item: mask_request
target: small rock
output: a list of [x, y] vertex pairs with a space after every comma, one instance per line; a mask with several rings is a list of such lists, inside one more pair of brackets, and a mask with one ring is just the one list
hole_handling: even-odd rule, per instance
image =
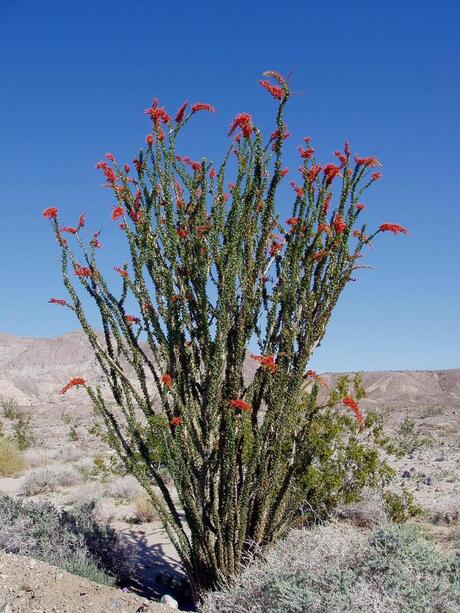
[[402, 474], [402, 478], [407, 479], [411, 478], [412, 475], [411, 474], [409, 471], [405, 470]]
[[432, 484], [432, 478], [430, 477], [425, 477], [422, 481], [422, 483], [428, 486], [431, 486]]
[[166, 594], [161, 597], [161, 598], [160, 602], [168, 606], [173, 609], [178, 609], [178, 603], [174, 598], [167, 594]]

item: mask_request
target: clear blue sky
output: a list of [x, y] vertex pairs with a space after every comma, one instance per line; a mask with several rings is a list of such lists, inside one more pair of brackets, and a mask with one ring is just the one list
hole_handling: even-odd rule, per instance
[[256, 83], [266, 68], [292, 74], [292, 88], [302, 93], [291, 101], [287, 119], [292, 135], [285, 165], [297, 168], [296, 146], [306, 134], [312, 137], [323, 162], [330, 161], [332, 152], [348, 140], [359, 155], [376, 155], [383, 163], [383, 179], [366, 195], [367, 219], [371, 225], [394, 221], [410, 228], [410, 237], [381, 235], [367, 261], [377, 269], [363, 272], [345, 292], [313, 365], [320, 370], [460, 368], [460, 239], [460, 121], [459, 39], [460, 5], [459, 1], [391, 0], [377, 3], [363, 0], [219, 2], [80, 0], [0, 2], [0, 138], [1, 276], [0, 331], [26, 336], [54, 336], [77, 328], [71, 312], [46, 304], [50, 296], [64, 296], [58, 269], [58, 249], [40, 212], [49, 205], [59, 206], [64, 223], [74, 224], [80, 211], [87, 211], [89, 229], [104, 226], [103, 242], [108, 262], [122, 263], [124, 258], [111, 252], [110, 193], [100, 188], [101, 177], [93, 165], [108, 151], [129, 162], [149, 129], [143, 111], [156, 95], [173, 113], [184, 99], [213, 103], [219, 111], [213, 115], [201, 113], [183, 141], [183, 153], [219, 160], [226, 144], [226, 127], [239, 111], [251, 112], [257, 124], [270, 130], [273, 101]]

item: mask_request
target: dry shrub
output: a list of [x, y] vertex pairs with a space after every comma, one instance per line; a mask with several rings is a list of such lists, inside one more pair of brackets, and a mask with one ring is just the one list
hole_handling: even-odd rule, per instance
[[54, 492], [61, 487], [70, 487], [80, 482], [80, 475], [72, 469], [56, 467], [49, 467], [44, 469], [38, 469], [30, 473], [26, 478], [21, 489], [21, 493], [26, 496], [33, 496], [38, 494]]
[[141, 493], [142, 489], [141, 487], [134, 477], [127, 475], [129, 476], [120, 477], [115, 480], [109, 485], [108, 490], [108, 494], [113, 497], [121, 499], [130, 502], [137, 496]]
[[51, 459], [50, 454], [46, 451], [39, 449], [35, 448], [31, 448], [24, 451], [23, 456], [26, 463], [29, 467], [33, 468], [44, 465], [49, 464]]
[[201, 613], [302, 613], [341, 613], [345, 611], [360, 611], [384, 613], [435, 611], [452, 612], [460, 610], [460, 560], [446, 557], [431, 543], [422, 538], [420, 531], [414, 526], [388, 524], [369, 532], [342, 525], [331, 524], [310, 529], [292, 531], [286, 540], [274, 546], [264, 557], [249, 564], [234, 584], [219, 592], [209, 593], [201, 609]]
[[144, 493], [136, 497], [134, 501], [134, 515], [135, 519], [141, 523], [149, 523], [154, 521], [158, 519], [158, 515], [153, 506], [152, 502], [148, 496], [148, 495]]
[[0, 439], [0, 476], [4, 477], [15, 476], [21, 473], [26, 468], [26, 464], [22, 454], [11, 442], [5, 439]]

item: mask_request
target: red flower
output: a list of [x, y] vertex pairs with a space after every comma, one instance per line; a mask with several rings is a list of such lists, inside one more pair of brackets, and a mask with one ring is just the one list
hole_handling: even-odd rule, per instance
[[178, 111], [175, 118], [176, 122], [179, 123], [183, 120], [185, 112], [186, 109], [188, 105], [188, 101], [185, 101], [181, 106]]
[[300, 146], [299, 145], [298, 150], [301, 157], [301, 158], [306, 159], [310, 159], [312, 156], [315, 150], [313, 148], [309, 147], [305, 149]]
[[209, 172], [210, 179], [213, 180], [215, 178], [216, 174], [215, 170], [213, 169], [215, 168], [211, 168]]
[[275, 99], [279, 100], [283, 100], [286, 94], [285, 90], [283, 88], [271, 85], [269, 81], [263, 80], [259, 80], [259, 84], [267, 90]]
[[358, 165], [363, 165], [367, 167], [372, 167], [381, 166], [380, 162], [377, 158], [372, 156], [364, 158], [361, 158], [357, 156], [355, 156], [355, 163]]
[[116, 161], [115, 160], [115, 158], [113, 154], [109, 153], [107, 153], [106, 155], [105, 153], [105, 158], [112, 162]]
[[323, 204], [322, 214], [327, 215], [332, 197], [332, 193], [328, 193], [328, 194]]
[[348, 157], [341, 152], [339, 151], [335, 151], [334, 154], [340, 161], [341, 163], [341, 167], [345, 166], [348, 161]]
[[245, 401], [241, 399], [233, 399], [235, 400], [230, 400], [228, 401], [230, 405], [232, 408], [247, 412], [251, 412], [252, 408], [250, 404]]
[[291, 186], [296, 193], [298, 197], [302, 197], [303, 196], [305, 192], [304, 192], [303, 188], [299, 187], [295, 182], [291, 182]]
[[283, 126], [283, 132], [281, 133], [278, 127], [270, 136], [269, 142], [272, 142], [272, 150], [276, 151], [280, 144], [290, 136], [290, 134], [287, 129], [287, 126]]
[[347, 227], [343, 219], [340, 214], [337, 214], [334, 219], [333, 224], [334, 229], [337, 234], [339, 234], [343, 232], [346, 228]]
[[118, 206], [114, 208], [112, 214], [112, 221], [114, 221], [118, 219], [119, 217], [123, 217], [124, 215], [124, 211], [122, 207]]
[[101, 244], [98, 239], [99, 236], [101, 232], [100, 231], [95, 233], [94, 233], [92, 238], [89, 244], [93, 249], [97, 248], [101, 248]]
[[125, 314], [125, 319], [128, 323], [133, 324], [140, 324], [141, 322], [140, 318], [137, 317], [129, 314]]
[[277, 366], [275, 362], [274, 355], [261, 356], [255, 355], [251, 355], [251, 358], [258, 362], [263, 366], [265, 366], [270, 373], [275, 373], [277, 369]]
[[321, 171], [323, 166], [319, 165], [314, 165], [304, 173], [304, 175], [312, 184], [314, 180], [315, 180]]
[[48, 302], [52, 304], [56, 304], [62, 306], [69, 306], [66, 300], [62, 299], [51, 298]]
[[360, 230], [356, 229], [353, 232], [353, 237], [357, 238], [361, 238], [362, 234]]
[[124, 169], [126, 174], [128, 174], [130, 172], [130, 168], [128, 164], [124, 164]]
[[306, 378], [311, 377], [315, 379], [319, 384], [326, 387], [327, 385], [326, 381], [313, 370], [307, 370], [304, 376]]
[[148, 146], [149, 147], [151, 147], [153, 144], [154, 140], [152, 135], [150, 134], [148, 134], [145, 139]]
[[318, 230], [317, 230], [319, 233], [324, 232], [327, 234], [331, 233], [330, 232], [330, 226], [327, 224], [323, 223], [318, 225]]
[[327, 256], [327, 251], [325, 250], [320, 250], [320, 251], [315, 253], [313, 256], [315, 260], [319, 262]]
[[126, 278], [130, 275], [129, 274], [128, 271], [117, 266], [116, 267], [115, 265], [114, 270], [119, 273], [121, 277]]
[[85, 215], [84, 213], [80, 215], [79, 220], [77, 226], [77, 230], [78, 230], [82, 229], [85, 225]]
[[406, 235], [408, 235], [409, 231], [405, 228], [402, 226], [398, 224], [384, 223], [386, 224], [381, 224], [379, 228], [379, 231], [383, 232], [390, 231], [394, 233], [395, 235], [398, 233], [402, 233]]
[[57, 217], [58, 213], [58, 209], [55, 207], [50, 207], [46, 209], [45, 209], [43, 213], [43, 216], [48, 219], [54, 218], [55, 220]]
[[166, 124], [170, 122], [170, 118], [166, 111], [165, 111], [164, 107], [158, 108], [158, 100], [154, 99], [151, 107], [145, 110], [145, 114], [149, 115], [155, 125], [155, 126], [159, 127], [161, 123]]
[[273, 257], [274, 257], [279, 254], [282, 249], [283, 246], [282, 243], [281, 243], [274, 241], [273, 241], [270, 247], [269, 252], [270, 256]]
[[357, 402], [353, 398], [349, 396], [345, 396], [342, 400], [342, 403], [350, 409], [354, 414], [357, 422], [360, 426], [362, 425], [364, 421], [364, 417], [359, 408], [359, 406]]
[[174, 417], [173, 417], [170, 422], [172, 426], [178, 426], [182, 424], [183, 422], [183, 421], [182, 417], [178, 416]]
[[344, 147], [344, 151], [347, 158], [350, 156], [350, 147], [348, 142], [346, 141], [345, 140]]
[[92, 270], [88, 267], [83, 267], [79, 264], [75, 264], [74, 267], [74, 275], [80, 277], [90, 278], [94, 276], [94, 274]]
[[83, 378], [79, 377], [75, 377], [77, 378], [72, 378], [61, 390], [59, 393], [62, 395], [66, 393], [67, 391], [73, 387], [80, 386], [82, 386], [86, 384], [86, 382]]
[[211, 224], [207, 223], [207, 224], [197, 226], [197, 234], [199, 239], [201, 240], [204, 232], [209, 232], [207, 231], [211, 230]]
[[294, 226], [298, 224], [299, 220], [299, 218], [297, 217], [290, 217], [292, 218], [287, 219], [285, 223], [290, 226]]
[[172, 388], [173, 382], [171, 375], [167, 373], [166, 373], [161, 376], [161, 381], [164, 385], [170, 389]]
[[289, 171], [289, 169], [287, 168], [285, 168], [280, 171], [281, 178], [282, 177], [283, 177], [287, 175]]
[[182, 228], [177, 228], [176, 231], [179, 237], [180, 238], [182, 239], [187, 237], [188, 235], [188, 231]]
[[323, 169], [326, 179], [326, 185], [330, 185], [335, 177], [340, 173], [341, 167], [335, 165], [331, 163], [330, 163], [326, 165], [325, 165]]
[[240, 128], [244, 137], [247, 138], [251, 136], [253, 132], [253, 128], [252, 119], [251, 115], [247, 113], [239, 113], [234, 119], [230, 125], [228, 132], [228, 136], [231, 136], [236, 129]]
[[382, 173], [378, 172], [374, 172], [371, 176], [372, 180], [377, 181], [375, 180], [379, 180], [382, 177]]
[[356, 204], [356, 209], [360, 211], [364, 210], [365, 209], [365, 205], [361, 203], [357, 203], [359, 204]]
[[77, 233], [77, 229], [73, 227], [67, 226], [65, 226], [60, 228], [60, 232], [68, 233], [76, 235], [75, 234]]
[[195, 112], [202, 111], [215, 112], [216, 110], [212, 105], [205, 103], [196, 103], [192, 105], [191, 109], [193, 113]]

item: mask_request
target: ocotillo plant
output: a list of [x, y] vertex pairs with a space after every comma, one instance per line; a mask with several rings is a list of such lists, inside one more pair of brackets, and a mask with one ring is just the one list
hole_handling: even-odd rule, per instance
[[[368, 236], [365, 225], [357, 226], [364, 207], [360, 202], [364, 190], [380, 178], [375, 157], [351, 157], [349, 145], [335, 153], [338, 163], [318, 164], [309, 138], [300, 149], [299, 183], [292, 181], [293, 201], [288, 220], [281, 220], [277, 204], [277, 189], [288, 173], [282, 163], [283, 146], [289, 134], [283, 115], [290, 96], [288, 82], [278, 73], [268, 72], [260, 83], [277, 102], [276, 128], [266, 141], [248, 113], [237, 114], [229, 128], [230, 145], [218, 169], [205, 159], [196, 161], [175, 152], [179, 133], [198, 112], [215, 112], [209, 103], [183, 104], [173, 120], [156, 99], [146, 111], [152, 127], [144, 148], [134, 161], [135, 175], [110, 154], [98, 165], [117, 201], [111, 215], [128, 242], [130, 265], [113, 266], [121, 278], [121, 294], [113, 293], [98, 264], [99, 232], [86, 245], [81, 236], [86, 219], [82, 215], [76, 227], [60, 226], [57, 209], [51, 206], [43, 214], [50, 219], [62, 254], [62, 276], [71, 301], [52, 298], [52, 302], [72, 308], [91, 344], [115, 401], [110, 403], [99, 388], [77, 376], [64, 387], [84, 386], [107, 428], [110, 441], [129, 470], [145, 487], [184, 565], [196, 597], [236, 573], [249, 548], [269, 543], [283, 535], [298, 517], [308, 489], [303, 483], [307, 472], [318, 460], [313, 451], [321, 416], [348, 412], [348, 438], [368, 429], [355, 397], [350, 396], [344, 381], [321, 401], [321, 379], [307, 367], [314, 348], [321, 342], [336, 301], [359, 267], [361, 252], [379, 232], [408, 232], [398, 224], [384, 224]], [[88, 293], [100, 312], [103, 334], [98, 335], [86, 316], [77, 288]], [[175, 486], [176, 503], [158, 467], [157, 440], [164, 446], [163, 462]], [[252, 381], [243, 375], [248, 359], [257, 367]], [[76, 235], [79, 258], [64, 235]], [[350, 473], [342, 474], [339, 489], [345, 492]], [[137, 303], [137, 313], [128, 313], [126, 304]], [[226, 184], [227, 172], [233, 172], [234, 182]], [[329, 463], [335, 460], [332, 447], [327, 454]]]

